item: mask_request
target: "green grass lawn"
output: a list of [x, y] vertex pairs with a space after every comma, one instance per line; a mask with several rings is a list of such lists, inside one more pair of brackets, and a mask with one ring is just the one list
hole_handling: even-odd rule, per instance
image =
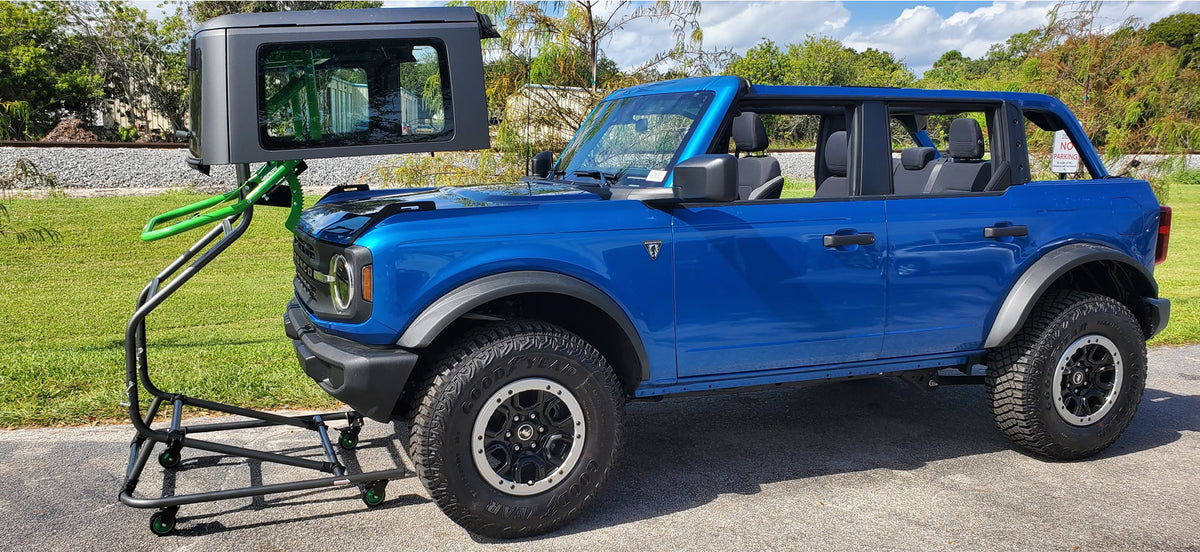
[[[199, 199], [196, 195], [173, 193], [157, 197], [15, 200], [6, 203], [16, 226], [46, 225], [63, 233], [58, 243], [22, 244], [0, 239], [0, 413], [0, 427], [120, 421], [126, 413], [120, 405], [124, 376], [123, 334], [137, 295], [148, 280], [200, 236], [200, 230], [146, 244], [137, 238], [143, 224], [153, 216]], [[164, 389], [247, 406], [266, 408], [326, 408], [338, 406], [300, 371], [281, 325], [284, 306], [291, 296], [291, 235], [281, 226], [286, 210], [261, 208], [247, 234], [161, 307], [148, 320], [150, 366], [155, 382]], [[1169, 259], [1155, 271], [1164, 296], [1172, 300], [1172, 323], [1151, 345], [1200, 342], [1200, 186], [1176, 186], [1171, 192], [1174, 220]], [[784, 197], [811, 196], [812, 182], [787, 182]]]
[[[0, 426], [76, 424], [119, 419], [123, 416], [124, 330], [138, 294], [146, 283], [202, 234], [200, 230], [150, 243], [140, 242], [139, 231], [150, 217], [196, 200], [202, 196], [176, 193], [158, 197], [73, 199], [13, 200], [7, 204], [14, 224], [30, 226], [34, 221], [63, 233], [58, 243], [22, 244], [0, 239], [0, 420]], [[147, 324], [150, 371], [159, 388], [255, 407], [327, 407], [336, 405], [299, 368], [282, 327], [282, 312], [291, 295], [291, 239], [282, 225], [287, 210], [260, 207], [248, 233], [152, 314]]]

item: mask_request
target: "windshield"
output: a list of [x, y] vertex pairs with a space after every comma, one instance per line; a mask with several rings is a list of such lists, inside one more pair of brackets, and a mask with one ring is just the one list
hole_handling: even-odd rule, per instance
[[629, 97], [602, 102], [579, 130], [559, 159], [552, 177], [574, 180], [591, 180], [610, 185], [635, 186], [662, 186], [680, 151], [687, 142], [713, 97], [713, 92], [688, 92]]

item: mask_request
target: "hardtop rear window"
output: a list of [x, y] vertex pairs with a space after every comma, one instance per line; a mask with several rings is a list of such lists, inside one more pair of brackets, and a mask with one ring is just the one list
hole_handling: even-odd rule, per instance
[[287, 149], [448, 140], [453, 136], [454, 124], [450, 98], [449, 80], [445, 44], [437, 39], [266, 44], [259, 48], [257, 66], [259, 86], [258, 121], [260, 143], [264, 149]]

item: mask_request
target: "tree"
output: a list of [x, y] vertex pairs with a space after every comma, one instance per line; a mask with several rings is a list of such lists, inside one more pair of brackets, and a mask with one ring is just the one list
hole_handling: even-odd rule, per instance
[[889, 52], [870, 48], [858, 53], [853, 63], [856, 73], [853, 82], [862, 86], [901, 87], [908, 87], [913, 85], [916, 79], [914, 75], [902, 61], [898, 60]]
[[187, 13], [197, 24], [219, 16], [240, 13], [249, 13], [306, 10], [373, 8], [382, 6], [382, 2], [373, 0], [231, 0], [201, 0], [187, 4]]
[[104, 89], [107, 96], [119, 101], [130, 121], [140, 120], [138, 114], [152, 109], [166, 117], [175, 129], [186, 128], [187, 95], [186, 52], [189, 30], [180, 11], [160, 22], [150, 18], [145, 11], [120, 0], [108, 2], [75, 2], [68, 4], [64, 12], [73, 26], [82, 47], [105, 77]]
[[698, 21], [701, 6], [699, 1], [677, 2], [662, 0], [647, 4], [636, 4], [629, 0], [606, 2], [598, 0], [575, 0], [570, 2], [460, 1], [451, 4], [469, 5], [492, 17], [498, 23], [502, 37], [498, 44], [503, 55], [530, 59], [531, 63], [538, 57], [547, 56], [543, 66], [559, 65], [573, 70], [566, 74], [575, 77], [579, 63], [587, 68], [586, 77], [570, 85], [589, 89], [593, 95], [597, 94], [606, 77], [616, 77], [613, 73], [606, 75], [603, 48], [613, 37], [635, 21], [648, 20], [670, 26], [674, 43], [666, 50], [650, 54], [645, 62], [629, 72], [635, 75], [645, 72], [665, 63], [688, 65], [698, 60], [703, 36]]
[[736, 57], [726, 68], [728, 74], [741, 76], [756, 84], [785, 84], [785, 54], [772, 40], [764, 39], [746, 51], [744, 55]]
[[824, 36], [809, 35], [802, 42], [788, 45], [783, 51], [772, 41], [765, 39], [741, 56], [736, 56], [726, 68], [725, 73], [741, 76], [756, 84], [843, 86], [910, 86], [916, 79], [903, 62], [896, 59], [891, 53], [871, 48], [861, 52], [845, 46], [838, 40]]
[[1183, 65], [1195, 68], [1195, 65], [1200, 64], [1200, 14], [1192, 13], [1181, 13], [1166, 17], [1149, 25], [1146, 30], [1145, 40], [1147, 44], [1161, 43], [1180, 50]]
[[64, 115], [85, 116], [97, 107], [102, 97], [102, 76], [81, 47], [79, 37], [70, 32], [65, 15], [71, 5], [52, 2], [0, 2], [0, 103], [4, 104], [4, 113], [0, 120], [5, 128], [0, 131], [11, 138], [28, 138], [47, 131]]
[[1148, 30], [1140, 29], [1132, 19], [1110, 33], [1094, 29], [1095, 9], [1073, 12], [1060, 17], [1054, 12], [1043, 31], [1045, 39], [1030, 52], [1021, 69], [1026, 90], [1054, 94], [1072, 107], [1092, 142], [1112, 155], [1132, 151], [1170, 152], [1200, 148], [1200, 73], [1184, 68], [1181, 51], [1161, 41], [1147, 40]]

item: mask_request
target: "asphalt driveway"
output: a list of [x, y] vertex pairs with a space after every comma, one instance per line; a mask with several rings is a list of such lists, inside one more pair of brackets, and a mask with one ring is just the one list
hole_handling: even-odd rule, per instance
[[[918, 392], [896, 378], [634, 404], [629, 409], [627, 446], [620, 469], [604, 497], [571, 526], [552, 535], [522, 541], [496, 542], [472, 537], [442, 515], [415, 478], [391, 482], [384, 506], [368, 510], [353, 489], [294, 493], [182, 507], [177, 534], [159, 539], [147, 530], [151, 510], [137, 510], [117, 503], [132, 430], [127, 426], [0, 431], [0, 550], [352, 550], [801, 550], [1200, 550], [1200, 346], [1151, 350], [1148, 389], [1130, 429], [1113, 447], [1087, 462], [1051, 463], [1017, 452], [992, 425], [980, 386], [946, 387], [934, 393]], [[303, 470], [206, 456], [186, 449], [181, 467], [167, 475], [153, 463], [138, 490], [142, 496], [244, 486], [251, 481], [280, 482], [311, 475]], [[392, 440], [393, 426], [369, 423], [350, 463], [382, 470], [407, 460]], [[301, 430], [244, 431], [236, 440], [319, 455], [314, 436]]]

